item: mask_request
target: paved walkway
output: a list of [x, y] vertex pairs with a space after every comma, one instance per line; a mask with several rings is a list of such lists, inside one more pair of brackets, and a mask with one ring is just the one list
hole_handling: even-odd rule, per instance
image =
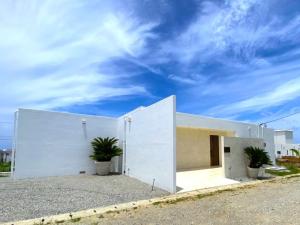
[[108, 176], [93, 176], [82, 175], [78, 176], [54, 177], [48, 178], [30, 179], [18, 180], [14, 181], [10, 178], [0, 178], [0, 223], [2, 222], [29, 219], [44, 216], [72, 212], [92, 208], [145, 199], [166, 195], [169, 193], [158, 189], [152, 191], [150, 186], [139, 181], [122, 175]]
[[[212, 168], [195, 170], [178, 172], [176, 174], [176, 184], [178, 192], [185, 192], [199, 189], [215, 187], [220, 186], [233, 184], [240, 183], [241, 181], [225, 178], [223, 174], [223, 169], [222, 167], [218, 167], [216, 168]], [[246, 179], [247, 182], [250, 179]]]
[[94, 217], [82, 219], [80, 221], [63, 223], [63, 225], [77, 225], [81, 224], [88, 225], [109, 225], [116, 224], [121, 225], [134, 224], [138, 225], [145, 224], [183, 225], [188, 224], [221, 225], [238, 225], [242, 224], [247, 225], [272, 225], [276, 224], [285, 225], [300, 225], [300, 177], [295, 177], [274, 182], [260, 184], [255, 187], [224, 192], [199, 199], [167, 204], [153, 205], [147, 208], [142, 208], [125, 212], [107, 214], [103, 217]]

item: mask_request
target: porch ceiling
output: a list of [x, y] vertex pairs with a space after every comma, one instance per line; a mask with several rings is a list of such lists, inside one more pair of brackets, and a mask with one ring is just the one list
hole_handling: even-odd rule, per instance
[[225, 133], [228, 136], [234, 137], [235, 135], [235, 131], [231, 130], [219, 129], [205, 128], [201, 127], [197, 127], [181, 126], [176, 126], [176, 128], [189, 129], [197, 131], [197, 130], [211, 132], [221, 133]]

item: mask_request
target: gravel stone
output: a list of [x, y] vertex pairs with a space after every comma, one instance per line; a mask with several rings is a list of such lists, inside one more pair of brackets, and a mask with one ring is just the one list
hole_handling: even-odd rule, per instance
[[77, 176], [67, 176], [29, 179], [15, 180], [8, 178], [0, 178], [0, 222], [30, 219], [45, 216], [71, 212], [98, 207], [133, 201], [168, 195], [169, 193], [160, 189], [156, 188], [152, 191], [150, 186], [135, 179], [123, 175], [103, 176], [98, 176], [81, 175]]

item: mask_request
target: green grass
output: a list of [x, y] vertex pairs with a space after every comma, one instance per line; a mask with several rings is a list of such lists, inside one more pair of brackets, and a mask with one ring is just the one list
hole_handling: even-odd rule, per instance
[[0, 163], [0, 172], [10, 172], [11, 168], [11, 163], [10, 162], [8, 163]]
[[266, 170], [267, 173], [277, 176], [284, 176], [289, 175], [296, 174], [300, 173], [300, 168], [299, 168], [292, 164], [285, 164], [287, 165], [283, 165], [290, 171], [277, 171], [269, 169]]

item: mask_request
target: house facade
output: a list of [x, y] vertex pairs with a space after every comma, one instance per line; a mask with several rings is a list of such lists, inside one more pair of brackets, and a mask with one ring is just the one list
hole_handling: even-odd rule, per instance
[[293, 156], [293, 151], [292, 153], [291, 149], [295, 149], [300, 150], [300, 144], [298, 144], [294, 143], [293, 132], [292, 130], [276, 130], [274, 131], [274, 135], [275, 149], [276, 157], [287, 156]]
[[0, 149], [0, 163], [6, 163], [11, 161], [12, 151], [11, 149]]
[[246, 176], [246, 160], [242, 150], [246, 147], [253, 146], [264, 148], [268, 151], [272, 159], [275, 160], [274, 147], [274, 130], [254, 124], [232, 121], [176, 112], [176, 96], [171, 96], [152, 105], [145, 107], [140, 107], [118, 118], [75, 114], [24, 109], [20, 109], [16, 112], [15, 119], [14, 152], [13, 157], [14, 164], [13, 177], [18, 178], [48, 176], [75, 175], [80, 173], [95, 174], [95, 166], [89, 157], [92, 151], [90, 143], [93, 138], [100, 136], [117, 137], [123, 150], [123, 158], [116, 159], [112, 169], [173, 193], [178, 190], [178, 185], [176, 175], [182, 171], [189, 171], [213, 168], [220, 168], [223, 177], [234, 178]]

